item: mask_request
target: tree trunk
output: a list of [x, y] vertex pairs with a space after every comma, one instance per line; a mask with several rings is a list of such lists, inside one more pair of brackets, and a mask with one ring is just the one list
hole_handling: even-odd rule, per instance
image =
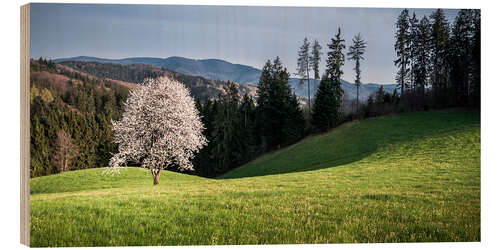
[[159, 180], [161, 173], [162, 170], [160, 169], [156, 174], [153, 172], [152, 171], [153, 176], [154, 184], [155, 185], [159, 184]]
[[309, 107], [308, 115], [311, 111], [311, 106], [310, 91], [310, 83], [309, 76], [309, 72], [307, 69], [307, 73], [308, 89], [308, 109]]
[[360, 83], [358, 81], [356, 84], [357, 89], [356, 104], [356, 118], [359, 114], [359, 107], [358, 109], [359, 105], [359, 87]]
[[68, 158], [67, 154], [65, 154], [63, 160], [64, 164], [62, 172], [67, 171]]

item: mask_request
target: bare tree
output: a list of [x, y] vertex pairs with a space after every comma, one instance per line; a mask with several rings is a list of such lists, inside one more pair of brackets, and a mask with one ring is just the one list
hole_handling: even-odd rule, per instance
[[58, 131], [57, 136], [55, 143], [55, 147], [53, 156], [53, 160], [58, 172], [63, 172], [69, 170], [69, 164], [73, 158], [79, 155], [79, 151], [78, 147], [73, 144], [70, 136], [62, 129]]
[[115, 171], [128, 162], [135, 162], [140, 163], [142, 167], [150, 169], [153, 176], [154, 184], [158, 184], [162, 170], [168, 167], [176, 167], [182, 170], [193, 170], [190, 160], [207, 142], [202, 133], [204, 127], [200, 119], [198, 111], [195, 106], [195, 102], [184, 85], [167, 77], [162, 77], [155, 79], [146, 79], [139, 88], [133, 89], [124, 105], [124, 113], [121, 120], [112, 122], [113, 129], [115, 137], [114, 142], [118, 144], [119, 151], [110, 160], [108, 170]]

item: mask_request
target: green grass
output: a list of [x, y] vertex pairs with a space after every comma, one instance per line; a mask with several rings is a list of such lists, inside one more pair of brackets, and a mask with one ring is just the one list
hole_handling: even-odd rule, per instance
[[441, 111], [395, 115], [346, 124], [327, 134], [310, 137], [285, 149], [264, 156], [217, 179], [209, 179], [164, 171], [158, 186], [153, 186], [151, 174], [146, 169], [128, 168], [113, 176], [102, 175], [102, 169], [90, 169], [31, 179], [31, 246], [174, 245], [251, 244], [370, 242], [469, 241], [480, 241], [480, 126], [478, 114], [463, 112]]

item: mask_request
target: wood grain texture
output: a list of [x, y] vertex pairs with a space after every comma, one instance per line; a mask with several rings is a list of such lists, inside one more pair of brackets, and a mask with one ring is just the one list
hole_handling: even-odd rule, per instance
[[30, 207], [29, 196], [30, 192], [29, 188], [30, 180], [30, 140], [29, 99], [29, 71], [30, 30], [30, 4], [25, 5], [21, 6], [20, 13], [20, 63], [20, 89], [21, 131], [21, 153], [20, 157], [21, 167], [21, 183], [20, 226], [20, 242], [28, 246], [30, 245], [30, 225], [29, 221], [30, 217]]

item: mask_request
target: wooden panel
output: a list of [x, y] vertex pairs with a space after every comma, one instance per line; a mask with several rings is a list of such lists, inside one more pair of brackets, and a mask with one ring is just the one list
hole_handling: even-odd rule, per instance
[[29, 246], [30, 240], [30, 225], [29, 221], [30, 217], [30, 209], [29, 196], [30, 192], [29, 188], [30, 180], [30, 135], [29, 102], [29, 79], [30, 59], [29, 55], [30, 45], [30, 8], [29, 4], [21, 6], [20, 16], [21, 20], [20, 41], [20, 89], [21, 131], [21, 160], [21, 193], [20, 216], [21, 224], [20, 228], [21, 232], [20, 239], [21, 243]]

